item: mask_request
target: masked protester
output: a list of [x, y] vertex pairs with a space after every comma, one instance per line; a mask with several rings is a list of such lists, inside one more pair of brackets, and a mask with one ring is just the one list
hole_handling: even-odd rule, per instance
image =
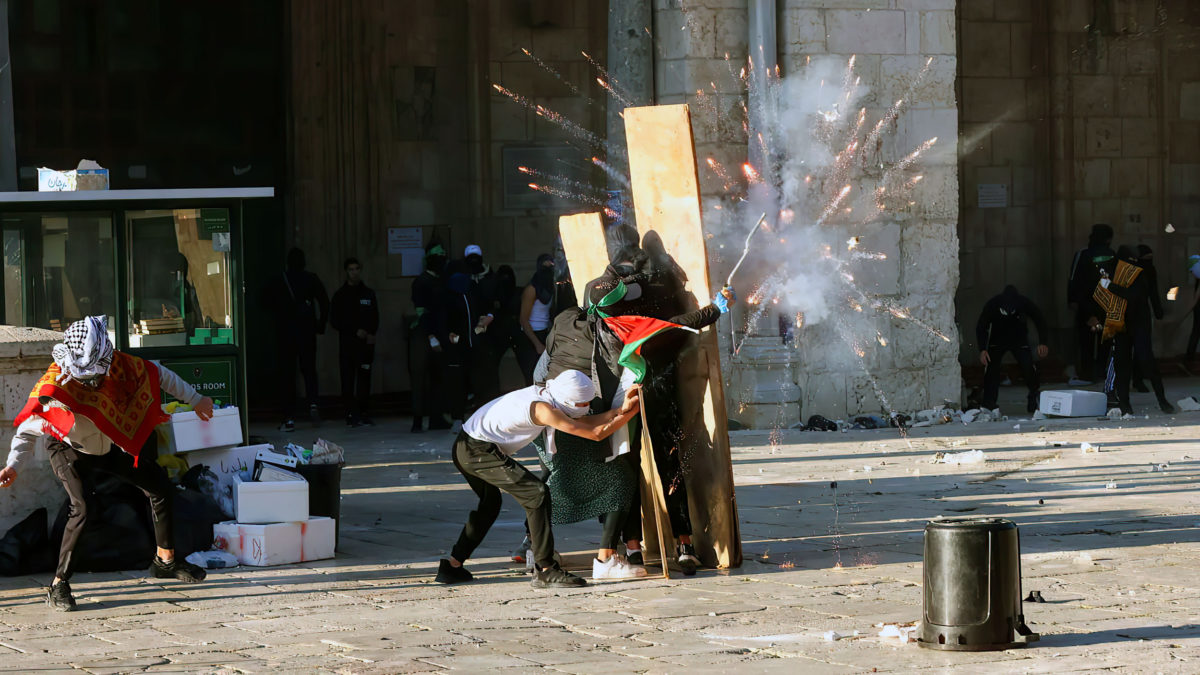
[[500, 307], [499, 280], [496, 273], [484, 262], [482, 248], [473, 244], [465, 248], [462, 270], [469, 276], [468, 298], [472, 311], [472, 325], [469, 332], [477, 338], [470, 340], [466, 354], [469, 371], [469, 392], [476, 407], [499, 395], [499, 361], [494, 340], [487, 335]]
[[1115, 253], [1111, 248], [1113, 230], [1111, 226], [1101, 223], [1093, 225], [1088, 241], [1088, 246], [1075, 253], [1068, 279], [1067, 296], [1069, 306], [1075, 315], [1078, 356], [1076, 377], [1069, 379], [1070, 386], [1087, 386], [1102, 372], [1107, 353], [1101, 351], [1097, 333], [1094, 328], [1101, 312], [1093, 300], [1093, 290], [1103, 274], [1111, 275], [1115, 260]]
[[76, 608], [69, 582], [73, 571], [73, 552], [88, 517], [82, 476], [93, 470], [109, 473], [140, 488], [148, 497], [152, 509], [157, 552], [149, 572], [153, 578], [173, 578], [187, 582], [203, 581], [206, 571], [174, 556], [173, 542], [172, 484], [158, 461], [156, 426], [170, 419], [160, 408], [160, 390], [192, 406], [202, 421], [212, 418], [213, 402], [160, 364], [115, 351], [107, 333], [106, 317], [95, 316], [71, 324], [62, 343], [53, 347], [53, 363], [34, 387], [24, 408], [15, 418], [16, 429], [6, 467], [0, 473], [0, 487], [11, 487], [41, 437], [45, 436], [51, 467], [67, 492], [70, 504], [54, 580], [47, 590], [47, 605], [61, 612]]
[[457, 433], [466, 417], [469, 394], [472, 390], [475, 373], [471, 363], [478, 342], [482, 342], [486, 339], [473, 331], [478, 319], [477, 309], [472, 300], [469, 276], [461, 272], [455, 272], [447, 280], [445, 298], [443, 302], [444, 322], [441, 338], [444, 344], [447, 376], [442, 384], [445, 388], [448, 410], [453, 423], [452, 432]]
[[493, 355], [498, 364], [510, 349], [516, 351], [520, 342], [525, 340], [520, 325], [520, 316], [523, 293], [523, 288], [518, 287], [514, 270], [510, 265], [502, 265], [496, 270], [498, 306], [494, 320], [489, 326], [486, 333], [493, 345]]
[[1033, 321], [1040, 339], [1035, 350], [1038, 359], [1046, 358], [1049, 349], [1044, 343], [1046, 324], [1040, 309], [1030, 300], [1018, 292], [1015, 286], [1007, 285], [1001, 294], [993, 297], [985, 304], [976, 326], [976, 336], [981, 349], [980, 362], [986, 367], [983, 404], [983, 408], [996, 409], [999, 386], [1004, 377], [1003, 357], [1010, 351], [1021, 367], [1028, 391], [1027, 411], [1031, 413], [1038, 409], [1039, 383], [1038, 372], [1027, 330], [1027, 321]]
[[279, 431], [290, 432], [295, 430], [297, 366], [304, 381], [306, 402], [309, 414], [314, 423], [321, 421], [317, 403], [318, 387], [316, 365], [317, 336], [324, 333], [329, 313], [329, 301], [323, 284], [316, 275], [306, 270], [305, 254], [298, 248], [293, 248], [288, 252], [286, 271], [264, 299], [268, 310], [276, 313], [277, 347], [280, 368], [279, 383], [283, 390], [284, 418]]
[[[1136, 247], [1138, 259], [1138, 266], [1142, 267], [1147, 275], [1147, 283], [1149, 291], [1149, 299], [1153, 315], [1155, 320], [1163, 320], [1164, 314], [1157, 274], [1154, 264], [1154, 254], [1152, 249], [1144, 244], [1140, 244]], [[1133, 365], [1132, 388], [1141, 393], [1147, 393], [1151, 390], [1145, 385], [1144, 378], [1148, 376], [1152, 378], [1158, 374], [1157, 370], [1149, 374], [1142, 372], [1140, 364], [1147, 359], [1135, 354]], [[1148, 335], [1140, 349], [1135, 343], [1135, 349], [1139, 354], [1149, 349], [1151, 354], [1148, 360], [1156, 362], [1152, 352], [1152, 336]]]
[[473, 577], [462, 565], [480, 544], [500, 512], [502, 491], [512, 494], [526, 511], [535, 564], [532, 585], [536, 588], [567, 588], [587, 585], [584, 580], [563, 570], [554, 559], [550, 501], [546, 485], [511, 456], [544, 432], [553, 453], [557, 434], [569, 434], [597, 441], [605, 439], [635, 416], [638, 406], [638, 387], [630, 389], [621, 407], [599, 415], [587, 415], [595, 390], [592, 380], [573, 370], [549, 381], [544, 387], [531, 386], [507, 394], [486, 404], [470, 417], [454, 444], [453, 461], [479, 499], [448, 558], [440, 561], [437, 581], [448, 584], [470, 581]]
[[334, 295], [332, 300], [331, 323], [339, 334], [339, 366], [342, 394], [347, 411], [346, 424], [352, 428], [361, 425], [374, 426], [368, 412], [372, 368], [375, 352], [376, 336], [380, 319], [376, 293], [362, 282], [362, 266], [356, 258], [348, 258], [344, 264], [346, 282]]
[[412, 409], [413, 417], [412, 432], [417, 433], [424, 431], [424, 418], [429, 417], [429, 430], [447, 430], [451, 424], [446, 420], [442, 383], [447, 373], [442, 334], [445, 322], [446, 285], [444, 275], [447, 265], [447, 257], [444, 247], [435, 240], [426, 245], [423, 272], [413, 280], [411, 296], [415, 314], [409, 325], [409, 371], [412, 384]]
[[1138, 361], [1143, 373], [1150, 376], [1161, 411], [1168, 413], [1174, 412], [1174, 407], [1167, 401], [1150, 343], [1151, 338], [1152, 308], [1150, 297], [1153, 292], [1151, 285], [1154, 280], [1139, 263], [1138, 255], [1132, 247], [1122, 245], [1117, 252], [1117, 265], [1111, 279], [1102, 277], [1095, 290], [1096, 301], [1105, 311], [1102, 335], [1103, 339], [1112, 341], [1114, 373], [1114, 388], [1118, 404], [1124, 414], [1133, 414], [1129, 391], [1134, 361]]

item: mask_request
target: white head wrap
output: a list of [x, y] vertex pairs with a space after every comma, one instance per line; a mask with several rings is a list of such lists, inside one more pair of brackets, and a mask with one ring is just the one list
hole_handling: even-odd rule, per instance
[[114, 348], [107, 331], [107, 316], [91, 316], [71, 324], [65, 333], [63, 342], [55, 346], [52, 351], [53, 360], [63, 372], [58, 380], [61, 385], [73, 380], [89, 380], [107, 373], [111, 365]]
[[567, 370], [546, 382], [546, 392], [557, 409], [570, 417], [576, 418], [588, 415], [589, 407], [577, 406], [578, 403], [589, 403], [595, 398], [596, 392], [595, 386], [590, 377], [579, 371], [573, 370]]

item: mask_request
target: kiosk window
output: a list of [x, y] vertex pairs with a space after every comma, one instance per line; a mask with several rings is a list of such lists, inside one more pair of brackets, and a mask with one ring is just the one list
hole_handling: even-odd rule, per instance
[[229, 275], [230, 245], [229, 213], [227, 209], [127, 210], [126, 222], [130, 236], [129, 274], [130, 278], [130, 347], [213, 344], [233, 344], [232, 294]]
[[91, 314], [108, 316], [110, 329], [113, 325], [116, 308], [113, 223], [111, 213], [65, 212], [41, 212], [37, 213], [6, 213], [2, 216], [4, 256], [3, 267], [4, 289], [4, 319], [6, 323], [64, 330], [73, 322]]

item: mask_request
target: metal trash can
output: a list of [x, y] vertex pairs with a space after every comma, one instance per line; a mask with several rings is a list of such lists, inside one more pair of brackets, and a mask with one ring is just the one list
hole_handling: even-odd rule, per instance
[[945, 650], [968, 651], [1002, 650], [1026, 645], [1040, 637], [1026, 626], [1022, 609], [1019, 531], [1014, 521], [998, 518], [948, 518], [929, 522], [925, 528], [923, 578], [923, 617], [918, 642], [923, 647]]
[[345, 463], [337, 464], [302, 464], [296, 467], [296, 471], [309, 483], [309, 516], [325, 516], [335, 519], [335, 551], [340, 540], [340, 490], [341, 474]]

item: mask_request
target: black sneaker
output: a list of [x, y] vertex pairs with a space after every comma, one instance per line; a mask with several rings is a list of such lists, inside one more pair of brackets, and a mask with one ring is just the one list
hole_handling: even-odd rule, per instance
[[531, 584], [535, 588], [574, 588], [586, 586], [586, 580], [563, 570], [557, 563], [552, 567], [541, 569], [536, 568]]
[[359, 418], [358, 422], [362, 426], [372, 427], [376, 425], [369, 416], [364, 415]]
[[452, 584], [472, 581], [474, 577], [464, 566], [455, 567], [446, 559], [441, 559], [435, 581], [445, 584]]
[[65, 581], [61, 581], [51, 586], [47, 590], [47, 603], [50, 608], [60, 612], [73, 611], [76, 607], [76, 603], [71, 592], [69, 582]]
[[413, 421], [411, 429], [411, 433], [423, 433], [423, 417], [415, 417]]
[[188, 583], [197, 583], [203, 581], [207, 574], [204, 569], [186, 561], [175, 559], [168, 563], [164, 562], [156, 556], [149, 571], [153, 578], [176, 579]]
[[677, 549], [678, 553], [678, 557], [677, 561], [684, 575], [689, 576], [695, 575], [701, 562], [695, 554], [694, 547], [690, 544], [680, 544]]
[[295, 427], [294, 420], [288, 419], [283, 422], [279, 427], [279, 431], [284, 432], [290, 433], [295, 431]]
[[626, 558], [629, 565], [644, 565], [644, 560], [642, 550], [628, 551]]

